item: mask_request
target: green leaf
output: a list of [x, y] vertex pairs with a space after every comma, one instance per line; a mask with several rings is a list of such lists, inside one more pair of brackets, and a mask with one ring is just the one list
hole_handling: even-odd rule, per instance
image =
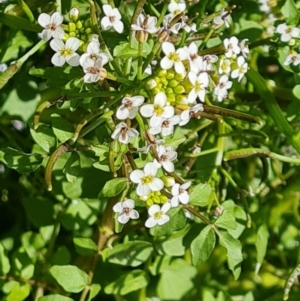
[[173, 300], [171, 301], [181, 300], [185, 299], [184, 296], [193, 290], [194, 286], [193, 278], [197, 275], [197, 270], [183, 259], [176, 259], [171, 262], [172, 263], [163, 270], [157, 287], [158, 297], [163, 300]]
[[92, 284], [90, 287], [88, 300], [86, 301], [90, 301], [91, 300], [100, 292], [101, 288], [100, 284]]
[[63, 118], [58, 114], [52, 114], [51, 116], [52, 128], [54, 133], [58, 139], [59, 140], [63, 143], [65, 142], [74, 136], [74, 129], [73, 125], [68, 122], [65, 118]]
[[10, 262], [8, 256], [7, 256], [4, 248], [2, 244], [0, 242], [0, 275], [6, 275], [10, 270]]
[[53, 294], [51, 295], [43, 296], [38, 299], [38, 301], [74, 301], [74, 299], [64, 296], [57, 294]]
[[19, 285], [21, 284], [14, 286], [11, 291], [9, 295], [4, 299], [7, 301], [20, 301], [24, 300], [29, 296], [31, 287], [29, 284], [27, 284]]
[[58, 284], [62, 286], [66, 292], [77, 293], [83, 290], [85, 286], [89, 284], [89, 278], [87, 274], [76, 266], [69, 265], [61, 266], [55, 265], [50, 268], [50, 274], [54, 277]]
[[[131, 58], [137, 57], [139, 56], [138, 47], [138, 42], [134, 39], [132, 43], [133, 47], [131, 47], [129, 43], [123, 43], [119, 45], [114, 48], [114, 57]], [[153, 40], [149, 40], [149, 42], [143, 42], [142, 44], [143, 48], [142, 52], [142, 56], [146, 58], [149, 53], [151, 52], [153, 45]]]
[[298, 9], [293, 0], [286, 0], [284, 5], [282, 6], [281, 11], [285, 18], [287, 24], [290, 25], [296, 25], [298, 24], [300, 15]]
[[216, 240], [215, 233], [211, 226], [206, 226], [194, 240], [192, 241], [191, 248], [192, 259], [193, 265], [198, 266], [205, 262], [208, 258], [213, 250], [215, 246]]
[[33, 31], [39, 33], [37, 32], [41, 32], [41, 27], [37, 24], [33, 24], [27, 19], [26, 19], [8, 14], [2, 13], [0, 13], [0, 23], [4, 24], [12, 28], [24, 30]]
[[30, 131], [31, 135], [37, 144], [44, 150], [48, 153], [49, 153], [55, 150], [57, 140], [52, 129], [48, 126], [44, 124], [40, 124], [36, 131], [31, 128]]
[[151, 243], [144, 241], [140, 241], [136, 240], [134, 241], [128, 242], [117, 245], [112, 248], [106, 248], [102, 253], [103, 258], [111, 263], [120, 264], [120, 265], [129, 266], [135, 267], [140, 265], [146, 261], [149, 258], [153, 251], [153, 247]]
[[88, 238], [80, 238], [74, 237], [73, 240], [75, 247], [76, 252], [80, 255], [85, 256], [89, 256], [94, 254], [99, 251], [97, 246], [92, 239]]
[[262, 224], [258, 229], [256, 237], [256, 241], [255, 244], [257, 252], [257, 256], [256, 257], [257, 263], [262, 264], [263, 261], [265, 257], [267, 250], [269, 236], [269, 232], [266, 224]]
[[183, 209], [180, 207], [176, 207], [178, 208], [173, 208], [166, 213], [170, 216], [170, 220], [169, 222], [165, 224], [160, 226], [158, 225], [153, 228], [151, 228], [150, 233], [151, 235], [156, 236], [169, 235], [173, 233], [174, 233], [174, 231], [180, 230], [184, 228], [186, 224], [186, 218]]
[[232, 271], [234, 276], [235, 280], [238, 279], [239, 276], [241, 272], [241, 262], [243, 261], [242, 252], [242, 247], [240, 241], [234, 238], [232, 235], [227, 232], [223, 231], [218, 231], [217, 233], [219, 237], [220, 244], [227, 249], [227, 260], [229, 269]]
[[222, 214], [218, 218], [215, 222], [214, 224], [218, 226], [219, 227], [226, 229], [231, 229], [235, 230], [237, 228], [237, 224], [235, 218], [233, 214], [226, 210], [223, 210]]
[[35, 196], [30, 197], [27, 197], [23, 199], [22, 204], [24, 206], [27, 217], [33, 224], [36, 227], [40, 227], [50, 225], [54, 223], [54, 205], [52, 201], [50, 199], [44, 198], [40, 196]]
[[12, 262], [15, 274], [25, 280], [32, 278], [34, 274], [34, 271], [35, 267], [33, 261], [23, 249], [20, 249], [15, 252], [14, 251]]
[[38, 251], [42, 249], [45, 245], [45, 242], [41, 234], [39, 233], [35, 233], [31, 231], [29, 231], [24, 233], [23, 233], [21, 237], [22, 246], [23, 246], [27, 253], [33, 260], [36, 258], [37, 254]]
[[40, 154], [26, 154], [17, 150], [10, 148], [5, 148], [0, 150], [0, 161], [1, 161], [7, 165], [8, 167], [16, 170], [20, 173], [29, 173], [34, 171], [35, 170], [42, 164], [43, 158]]
[[68, 181], [72, 183], [73, 183], [77, 180], [77, 176], [79, 175], [81, 169], [80, 158], [80, 157], [77, 152], [72, 152], [71, 155], [67, 161], [63, 171], [66, 175]]
[[110, 180], [107, 182], [105, 184], [103, 188], [100, 193], [99, 198], [110, 197], [111, 197], [115, 196], [119, 194], [124, 190], [126, 186], [128, 181], [127, 178], [123, 177], [124, 178], [117, 178]]
[[67, 265], [70, 263], [71, 259], [71, 254], [67, 248], [66, 246], [63, 246], [58, 248], [52, 257], [51, 262], [52, 265]]
[[115, 281], [107, 285], [104, 290], [106, 294], [125, 295], [129, 293], [137, 290], [147, 286], [149, 281], [145, 271], [137, 269], [124, 274]]
[[195, 186], [194, 186], [191, 194], [189, 203], [192, 205], [200, 206], [204, 207], [208, 205], [210, 200], [211, 192], [212, 194], [212, 189], [210, 185], [208, 184], [199, 184]]
[[293, 89], [293, 93], [296, 98], [300, 100], [300, 85], [296, 85]]

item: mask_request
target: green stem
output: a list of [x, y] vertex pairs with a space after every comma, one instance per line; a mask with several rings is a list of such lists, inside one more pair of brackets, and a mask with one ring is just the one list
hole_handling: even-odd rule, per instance
[[296, 133], [292, 128], [285, 118], [273, 95], [269, 89], [263, 77], [256, 71], [252, 68], [247, 72], [247, 76], [248, 80], [252, 83], [256, 90], [261, 96], [264, 101], [265, 106], [267, 110], [274, 122], [280, 132], [284, 134], [300, 155], [300, 143], [299, 138]]
[[33, 24], [35, 21], [34, 15], [33, 14], [31, 10], [27, 4], [22, 0], [18, 0], [18, 3], [29, 19]]
[[142, 54], [143, 50], [143, 42], [139, 42], [138, 47], [138, 67], [137, 78], [140, 82], [141, 81], [143, 72], [143, 58]]
[[168, 2], [164, 2], [164, 5], [161, 12], [157, 23], [157, 27], [159, 27], [163, 20], [168, 8]]
[[218, 125], [218, 143], [217, 145], [218, 151], [215, 163], [216, 163], [216, 166], [221, 166], [223, 158], [224, 150], [224, 145], [225, 139], [223, 135], [225, 134], [225, 128], [224, 121], [221, 119], [220, 118]]

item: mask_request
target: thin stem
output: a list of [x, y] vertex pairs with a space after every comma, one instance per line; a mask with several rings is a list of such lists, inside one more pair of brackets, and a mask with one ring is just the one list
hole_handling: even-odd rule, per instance
[[35, 21], [34, 15], [33, 14], [31, 10], [27, 4], [26, 5], [25, 1], [21, 0], [18, 0], [18, 3], [29, 19], [33, 24]]
[[143, 43], [141, 42], [139, 42], [138, 47], [138, 66], [137, 79], [140, 81], [142, 79], [143, 69], [143, 58], [142, 54], [143, 50]]

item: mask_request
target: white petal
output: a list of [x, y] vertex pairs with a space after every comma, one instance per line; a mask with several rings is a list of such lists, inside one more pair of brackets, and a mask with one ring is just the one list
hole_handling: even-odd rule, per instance
[[151, 228], [157, 225], [157, 221], [152, 217], [150, 217], [146, 220], [145, 225], [147, 228]]
[[48, 24], [49, 25], [51, 23], [51, 19], [50, 15], [49, 15], [45, 13], [41, 13], [38, 18], [38, 22], [42, 27], [46, 28]]
[[120, 202], [116, 203], [113, 207], [113, 211], [117, 213], [119, 213], [123, 212], [123, 209], [122, 202]]
[[189, 194], [185, 191], [185, 192], [180, 194], [179, 197], [179, 199], [182, 204], [186, 204], [188, 203], [190, 198]]
[[114, 29], [119, 33], [122, 33], [124, 29], [124, 25], [122, 21], [117, 20], [117, 22], [116, 20], [113, 24]]
[[154, 178], [153, 181], [154, 182], [149, 183], [149, 186], [152, 191], [160, 191], [164, 186], [164, 184], [162, 180], [158, 178]]
[[179, 194], [180, 184], [177, 183], [173, 185], [171, 192], [173, 196], [178, 196]]
[[87, 53], [90, 54], [99, 54], [100, 50], [100, 43], [98, 42], [93, 41], [89, 43], [87, 49]]
[[180, 74], [184, 74], [185, 72], [185, 68], [183, 63], [181, 62], [183, 61], [178, 61], [180, 62], [176, 62], [175, 61], [174, 66], [176, 73]]
[[132, 128], [129, 128], [127, 132], [127, 135], [130, 137], [137, 137], [139, 134], [140, 133], [136, 130]]
[[64, 30], [60, 27], [57, 27], [54, 32], [53, 30], [52, 33], [53, 38], [63, 39], [61, 38], [63, 38], [65, 34]]
[[65, 46], [65, 45], [63, 41], [59, 39], [53, 39], [52, 41], [51, 39], [50, 46], [53, 50], [57, 52], [66, 47]]
[[130, 139], [129, 135], [125, 134], [126, 135], [119, 135], [118, 139], [119, 141], [120, 142], [124, 144], [128, 144], [130, 140]]
[[170, 161], [164, 161], [166, 162], [162, 162], [163, 168], [168, 172], [173, 172], [174, 170], [174, 164]]
[[170, 203], [171, 201], [171, 206], [173, 207], [177, 207], [179, 204], [179, 200], [178, 196], [174, 196], [171, 200]]
[[171, 207], [171, 204], [170, 203], [166, 203], [162, 206], [161, 211], [164, 213], [168, 212]]
[[162, 49], [165, 54], [168, 55], [171, 53], [175, 52], [175, 48], [173, 44], [169, 42], [163, 42], [162, 45]]
[[60, 67], [64, 65], [65, 61], [66, 61], [64, 57], [62, 57], [59, 53], [55, 53], [52, 58], [51, 61], [53, 65], [58, 66]]
[[116, 139], [119, 135], [122, 128], [117, 126], [116, 127], [114, 131], [111, 135], [112, 140], [113, 139]]
[[101, 22], [101, 26], [103, 29], [104, 30], [108, 30], [112, 27], [112, 23], [110, 22], [109, 17], [106, 16], [102, 18]]
[[149, 207], [151, 208], [148, 209], [148, 213], [150, 216], [154, 216], [156, 213], [160, 211], [160, 206], [156, 204], [153, 205]]
[[132, 100], [132, 104], [134, 107], [138, 107], [142, 105], [144, 101], [145, 98], [142, 96], [135, 96], [131, 98]]
[[155, 135], [161, 133], [162, 128], [160, 127], [152, 127], [149, 129], [149, 133], [153, 135]]
[[52, 33], [50, 29], [44, 29], [41, 34], [42, 39], [45, 41], [51, 40], [49, 39], [52, 37]]
[[112, 16], [112, 12], [113, 10], [112, 6], [108, 4], [104, 4], [102, 7], [103, 11], [106, 16]]
[[174, 61], [169, 59], [166, 55], [160, 62], [160, 65], [162, 69], [167, 70], [171, 68], [172, 68], [173, 64], [174, 66]]
[[129, 112], [129, 114], [128, 118], [130, 119], [134, 119], [136, 116], [138, 112], [138, 108], [137, 107], [133, 107]]
[[172, 118], [170, 117], [174, 116], [175, 111], [173, 106], [166, 106], [165, 105], [164, 110], [162, 114], [162, 117], [167, 118]]
[[63, 16], [58, 12], [54, 12], [52, 16], [51, 17], [51, 23], [53, 23], [57, 26], [61, 25], [63, 22]]
[[115, 16], [115, 17], [117, 20], [121, 20], [121, 15], [118, 9], [119, 8], [113, 8], [112, 11], [112, 15]]
[[180, 48], [176, 51], [179, 56], [179, 58], [181, 61], [184, 60], [188, 59], [189, 55], [189, 54], [184, 48]]
[[125, 224], [129, 221], [130, 217], [125, 213], [121, 213], [118, 217], [118, 222], [122, 224]]
[[74, 51], [75, 51], [79, 48], [80, 44], [80, 40], [78, 38], [74, 37], [70, 37], [66, 42], [66, 48], [70, 48], [71, 49]]
[[150, 175], [154, 177], [155, 176], [157, 172], [157, 168], [155, 164], [151, 162], [150, 162], [146, 164], [144, 168], [144, 171], [145, 175]]
[[197, 79], [198, 79], [196, 74], [195, 73], [191, 71], [191, 72], [188, 73], [188, 76], [189, 80], [193, 86], [195, 86]]
[[78, 66], [79, 64], [79, 60], [80, 58], [78, 54], [77, 53], [73, 53], [75, 54], [70, 58], [67, 60], [68, 64], [71, 66]]
[[134, 183], [141, 183], [141, 178], [144, 177], [144, 172], [140, 170], [135, 170], [131, 172], [130, 176], [130, 180]]
[[164, 117], [160, 116], [153, 115], [150, 120], [150, 126], [153, 127], [159, 127], [161, 125], [163, 118]]
[[127, 200], [123, 201], [123, 208], [129, 208], [131, 209], [135, 207], [135, 202], [131, 199], [125, 199]]
[[139, 214], [136, 210], [132, 209], [129, 214], [130, 218], [133, 219], [138, 219], [139, 218]]
[[180, 186], [180, 188], [185, 190], [189, 188], [191, 186], [192, 182], [190, 181], [189, 181], [185, 183]]
[[136, 190], [137, 195], [142, 196], [147, 196], [151, 191], [148, 185], [146, 185], [138, 184], [138, 186]]
[[124, 106], [120, 106], [122, 107], [119, 107], [116, 113], [116, 117], [120, 120], [124, 120], [128, 118], [129, 117], [129, 113], [130, 113], [128, 109]]
[[142, 116], [147, 118], [151, 117], [154, 113], [154, 105], [152, 104], [147, 104], [145, 105], [144, 105], [140, 108], [140, 112]]
[[164, 215], [160, 218], [162, 219], [157, 220], [157, 224], [160, 225], [162, 225], [168, 222], [169, 222], [170, 218], [168, 215]]

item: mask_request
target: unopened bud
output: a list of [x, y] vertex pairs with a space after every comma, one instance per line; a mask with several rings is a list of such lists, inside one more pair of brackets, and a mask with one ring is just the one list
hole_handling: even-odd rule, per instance
[[177, 94], [181, 94], [185, 93], [185, 90], [183, 86], [181, 85], [179, 85], [174, 88], [174, 92]]
[[76, 32], [69, 32], [69, 36], [72, 37], [76, 37]]
[[170, 82], [169, 80], [169, 86], [173, 88], [177, 86], [179, 83], [179, 82], [174, 79], [173, 78]]
[[77, 21], [76, 24], [76, 28], [80, 30], [82, 27], [83, 29], [83, 25], [81, 21]]
[[75, 32], [76, 30], [76, 24], [72, 22], [68, 22], [70, 23], [68, 25], [70, 34], [71, 32]]
[[173, 177], [167, 176], [162, 176], [161, 179], [163, 182], [165, 187], [170, 188], [168, 187], [173, 187], [175, 184], [175, 179]]
[[69, 15], [70, 20], [73, 20], [71, 21], [76, 22], [78, 20], [79, 16], [79, 14], [80, 14], [78, 9], [75, 7], [74, 7], [70, 10]]
[[91, 34], [92, 33], [92, 29], [88, 27], [88, 28], [85, 29], [85, 33], [87, 34]]
[[166, 73], [166, 78], [170, 80], [170, 79], [174, 79], [175, 75], [175, 71], [173, 70], [168, 70], [167, 75]]
[[144, 31], [137, 31], [136, 36], [137, 41], [138, 41], [142, 43], [147, 41], [148, 37], [148, 32]]
[[101, 68], [100, 75], [100, 80], [104, 80], [107, 76], [107, 72], [105, 68]]

